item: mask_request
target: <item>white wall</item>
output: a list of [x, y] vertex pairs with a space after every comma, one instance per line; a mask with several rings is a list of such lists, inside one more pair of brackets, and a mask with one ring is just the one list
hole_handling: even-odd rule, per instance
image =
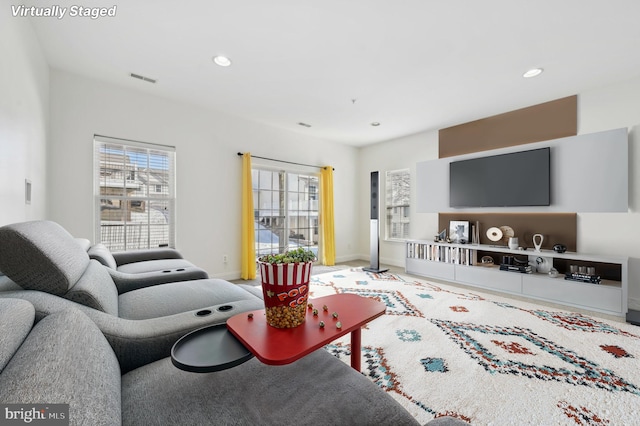
[[[359, 166], [360, 174], [358, 178], [360, 200], [358, 212], [360, 235], [359, 253], [361, 259], [369, 259], [370, 255], [369, 235], [370, 201], [370, 173], [375, 170], [380, 172], [380, 182], [383, 188], [385, 184], [384, 173], [391, 170], [410, 169], [411, 182], [415, 183], [416, 171], [416, 163], [428, 159], [434, 159], [438, 157], [438, 131], [421, 133], [369, 146], [360, 149]], [[393, 241], [385, 241], [385, 211], [384, 188], [379, 192], [381, 197], [380, 208], [380, 263], [403, 267], [405, 248], [403, 242]], [[437, 213], [432, 214], [416, 213], [416, 188], [412, 183], [411, 200], [411, 218], [410, 231], [412, 238], [430, 238], [437, 233]]]
[[[355, 163], [357, 152], [355, 148], [261, 125], [195, 106], [181, 103], [110, 85], [60, 70], [51, 70], [51, 141], [49, 194], [50, 198], [50, 219], [59, 223], [75, 236], [94, 240], [93, 193], [93, 135], [97, 134], [152, 143], [177, 146], [177, 247], [189, 260], [208, 271], [211, 276], [232, 279], [240, 276], [240, 197], [241, 161], [236, 152], [249, 152], [256, 155], [315, 165], [330, 165], [334, 166], [336, 251], [338, 261], [352, 260], [358, 237], [353, 201], [357, 192]], [[228, 264], [222, 261], [224, 255], [228, 256]]]
[[[442, 185], [420, 185], [416, 208], [421, 212], [432, 212], [460, 214], [470, 212], [485, 212], [489, 210], [485, 207], [452, 208], [449, 204], [449, 165], [453, 162], [487, 156], [493, 156], [519, 152], [524, 149], [530, 150], [550, 148], [550, 206], [522, 206], [500, 207], [496, 210], [502, 213], [526, 212], [531, 213], [570, 212], [627, 212], [629, 208], [628, 173], [629, 133], [627, 127], [583, 134], [527, 144], [525, 148], [520, 145], [420, 162], [416, 166], [416, 177], [420, 183], [445, 178]], [[607, 161], [617, 166], [612, 168], [602, 167], [603, 161]], [[503, 180], [512, 178], [503, 176]]]
[[[578, 94], [578, 135], [624, 127], [629, 128], [629, 213], [578, 213], [578, 252], [630, 257], [629, 309], [640, 309], [640, 244], [637, 237], [640, 223], [640, 78]], [[438, 158], [438, 131], [434, 130], [362, 148], [359, 166], [362, 172], [359, 178], [360, 192], [368, 195], [368, 170], [384, 171], [402, 168], [410, 168], [415, 179], [415, 163]], [[415, 198], [416, 184], [414, 180], [412, 198], [411, 239], [432, 239], [437, 232], [437, 214], [415, 213]], [[400, 266], [404, 266], [404, 252], [402, 244], [380, 240], [380, 262]], [[369, 247], [369, 236], [368, 225], [364, 219], [369, 217], [365, 206], [358, 211], [361, 218], [359, 252], [368, 259]], [[617, 166], [614, 164], [601, 164], [603, 168]]]
[[[227, 116], [221, 113], [111, 86], [62, 71], [50, 71], [28, 20], [3, 13], [0, 17], [0, 203], [0, 225], [32, 219], [51, 219], [59, 222], [75, 235], [93, 239], [92, 141], [94, 133], [176, 146], [178, 151], [178, 247], [189, 258], [215, 276], [234, 278], [239, 275], [239, 195], [235, 184], [240, 178], [240, 161], [235, 153], [241, 151], [312, 164], [329, 164], [335, 166], [336, 249], [338, 261], [369, 258], [369, 172], [409, 168], [415, 183], [415, 162], [437, 158], [438, 131], [434, 130], [358, 149], [268, 127]], [[640, 247], [636, 235], [640, 225], [640, 78], [579, 94], [579, 134], [624, 127], [629, 127], [630, 212], [626, 213], [590, 214], [580, 213], [578, 219], [578, 250], [582, 252], [629, 256], [635, 259], [631, 265], [630, 308], [640, 309], [640, 283], [634, 278], [640, 276]], [[437, 231], [437, 213], [416, 214], [414, 189], [411, 238], [432, 238]], [[380, 262], [404, 266], [404, 246], [400, 243], [381, 240]], [[24, 179], [32, 180], [32, 205], [24, 204]], [[0, 8], [9, 10], [11, 2], [0, 0]], [[221, 262], [224, 254], [230, 256], [228, 265]]]
[[[640, 244], [637, 237], [640, 226], [640, 76], [639, 78], [583, 93], [578, 98], [579, 118], [578, 125], [579, 133], [585, 133], [618, 127], [627, 127], [629, 131], [629, 155], [628, 159], [629, 177], [629, 213], [611, 214], [579, 214], [578, 219], [578, 247], [580, 251], [625, 256], [630, 256], [629, 271], [629, 309], [640, 310]], [[615, 165], [603, 164], [602, 167], [615, 167]]]
[[[24, 18], [13, 18], [9, 12], [11, 3], [4, 0], [0, 0], [0, 89], [0, 226], [16, 222], [45, 218], [47, 205], [46, 180], [47, 169], [46, 164], [49, 97], [49, 69], [28, 19]], [[25, 204], [25, 179], [32, 181], [32, 198], [30, 205]]]

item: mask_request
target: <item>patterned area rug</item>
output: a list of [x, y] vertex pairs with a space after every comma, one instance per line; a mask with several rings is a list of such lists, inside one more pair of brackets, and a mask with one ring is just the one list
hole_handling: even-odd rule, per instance
[[[528, 303], [389, 273], [376, 274], [354, 268], [311, 277], [310, 298], [339, 293], [353, 293], [383, 301], [387, 306], [386, 314], [368, 324], [362, 331], [362, 372], [404, 406], [422, 424], [441, 415], [451, 415], [476, 425], [640, 425], [640, 327]], [[346, 363], [350, 362], [350, 340], [348, 335], [325, 347]]]
[[[343, 270], [351, 267], [348, 265], [341, 265], [331, 266], [317, 265], [313, 265], [311, 273], [312, 276], [330, 272]], [[232, 283], [249, 285], [260, 286], [261, 284], [261, 279], [259, 273], [259, 267], [258, 269], [258, 277], [253, 280], [243, 280], [239, 279], [235, 280], [231, 280]]]

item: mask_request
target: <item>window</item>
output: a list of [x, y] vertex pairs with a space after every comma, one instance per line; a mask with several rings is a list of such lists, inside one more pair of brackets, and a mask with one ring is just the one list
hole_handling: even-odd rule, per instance
[[255, 223], [255, 248], [256, 258], [266, 254], [281, 253], [291, 248], [304, 247], [312, 251], [318, 256], [318, 195], [319, 176], [314, 174], [303, 174], [278, 170], [263, 169], [254, 167], [252, 172], [253, 195]]
[[175, 247], [175, 228], [174, 224], [175, 202], [175, 148], [110, 138], [101, 136], [94, 136], [94, 172], [95, 178], [94, 191], [95, 195], [96, 241], [102, 243], [112, 251], [132, 250], [159, 247]]
[[402, 169], [404, 170], [386, 171], [386, 239], [391, 240], [404, 240], [409, 238], [410, 212], [410, 173], [408, 169]]

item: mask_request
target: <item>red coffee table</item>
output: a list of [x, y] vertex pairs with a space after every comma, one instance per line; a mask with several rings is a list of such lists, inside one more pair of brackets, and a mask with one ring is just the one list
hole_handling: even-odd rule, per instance
[[[385, 304], [374, 299], [346, 293], [322, 297], [308, 300], [318, 312], [318, 316], [314, 316], [311, 309], [307, 309], [305, 322], [296, 328], [276, 328], [267, 324], [264, 309], [238, 314], [227, 320], [227, 328], [262, 362], [269, 365], [282, 365], [291, 363], [335, 340], [351, 332], [351, 366], [359, 372], [361, 367], [360, 355], [362, 326], [385, 313], [386, 308]], [[320, 320], [325, 322], [324, 328], [319, 327]], [[336, 326], [337, 321], [343, 325], [339, 330]], [[338, 313], [338, 319], [331, 316], [334, 312]], [[323, 305], [327, 305], [328, 311], [323, 311]]]

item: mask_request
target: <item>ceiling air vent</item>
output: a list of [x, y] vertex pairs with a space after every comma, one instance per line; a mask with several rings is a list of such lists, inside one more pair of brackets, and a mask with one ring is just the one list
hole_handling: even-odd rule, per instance
[[131, 77], [155, 84], [157, 80], [150, 78], [137, 74], [133, 73], [129, 73]]

